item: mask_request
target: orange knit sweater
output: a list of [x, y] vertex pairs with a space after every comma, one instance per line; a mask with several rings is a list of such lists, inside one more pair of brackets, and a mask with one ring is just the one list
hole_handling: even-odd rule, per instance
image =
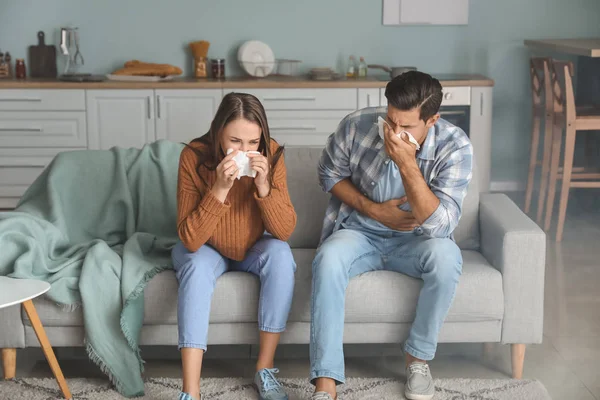
[[[285, 241], [291, 236], [296, 224], [296, 214], [287, 191], [286, 170], [283, 155], [273, 170], [273, 184], [269, 195], [259, 199], [253, 177], [243, 177], [235, 181], [224, 203], [215, 198], [210, 190], [216, 181], [216, 172], [209, 170], [203, 165], [198, 172], [197, 165], [198, 157], [194, 151], [186, 147], [181, 153], [178, 178], [178, 235], [185, 247], [190, 251], [194, 252], [207, 243], [216, 249], [222, 256], [239, 261], [244, 259], [247, 251], [263, 236], [265, 230], [278, 239]], [[279, 145], [272, 140], [271, 147], [273, 155]], [[194, 143], [190, 145], [200, 148], [201, 144]], [[206, 184], [200, 178], [200, 173]]]

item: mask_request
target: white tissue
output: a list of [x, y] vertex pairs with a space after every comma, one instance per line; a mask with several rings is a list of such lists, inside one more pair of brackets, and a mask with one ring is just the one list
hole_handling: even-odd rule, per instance
[[[395, 135], [402, 139], [402, 133], [406, 134], [410, 143], [414, 144], [416, 146], [416, 150], [420, 150], [420, 145], [412, 135], [410, 132], [406, 131], [402, 131], [399, 133]], [[382, 124], [387, 124], [390, 129], [392, 129], [391, 128], [385, 119], [383, 119], [380, 115], [377, 122], [379, 131], [379, 135], [383, 140], [384, 138], [384, 125]]]
[[[246, 152], [239, 151], [232, 159], [236, 162], [236, 164], [239, 170], [237, 177], [239, 179], [244, 176], [249, 176], [253, 178], [256, 177], [257, 172], [251, 168], [250, 163], [250, 158], [246, 155], [250, 153], [259, 154], [261, 152], [252, 151]], [[233, 152], [233, 149], [227, 149], [227, 155]]]

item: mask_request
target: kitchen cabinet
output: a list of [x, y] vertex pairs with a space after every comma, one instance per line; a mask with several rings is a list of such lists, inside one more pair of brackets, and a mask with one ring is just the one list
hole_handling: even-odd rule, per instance
[[86, 94], [87, 104], [89, 149], [108, 149], [114, 146], [126, 147], [141, 147], [146, 143], [156, 140], [154, 113], [154, 90], [88, 90]]
[[[108, 149], [114, 146], [138, 148], [157, 139], [164, 139], [177, 142], [187, 142], [207, 132], [224, 94], [232, 91], [252, 93], [264, 104], [272, 137], [282, 144], [292, 147], [301, 146], [322, 147], [344, 117], [359, 108], [386, 106], [385, 89], [376, 80], [373, 87], [353, 87], [344, 82], [338, 87], [331, 87], [331, 82], [326, 82], [323, 87], [257, 87], [227, 85], [222, 87], [187, 88], [177, 84], [171, 90], [165, 83], [121, 88], [84, 87], [48, 88], [3, 88], [0, 81], [0, 208], [13, 208], [24, 192], [59, 152], [79, 149]], [[469, 132], [477, 161], [481, 188], [489, 187], [492, 97], [492, 86], [482, 79], [479, 85], [469, 86], [467, 80], [462, 87], [455, 82], [445, 87], [441, 112], [444, 117]]]
[[386, 89], [370, 88], [358, 88], [358, 110], [367, 107], [377, 107], [381, 105], [380, 96], [380, 90], [384, 90]]
[[222, 89], [176, 90], [170, 90], [160, 89], [155, 91], [156, 111], [156, 135], [157, 139], [165, 139], [177, 142], [187, 142], [208, 132], [211, 123], [220, 103], [222, 96]]

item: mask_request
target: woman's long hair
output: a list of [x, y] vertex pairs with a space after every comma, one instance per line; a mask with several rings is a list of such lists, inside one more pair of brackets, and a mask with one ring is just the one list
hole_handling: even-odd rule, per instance
[[267, 158], [270, 166], [269, 181], [273, 187], [273, 172], [275, 166], [282, 155], [284, 150], [283, 146], [279, 147], [274, 154], [271, 154], [270, 141], [271, 143], [270, 133], [266, 115], [264, 108], [261, 103], [255, 96], [244, 93], [229, 93], [223, 98], [212, 122], [209, 130], [206, 134], [191, 141], [190, 143], [201, 143], [205, 145], [200, 148], [193, 147], [188, 145], [198, 156], [198, 170], [203, 166], [211, 171], [215, 170], [218, 165], [225, 156], [221, 147], [221, 135], [226, 125], [231, 122], [240, 119], [244, 119], [250, 122], [256, 123], [261, 129], [261, 136], [258, 151]]

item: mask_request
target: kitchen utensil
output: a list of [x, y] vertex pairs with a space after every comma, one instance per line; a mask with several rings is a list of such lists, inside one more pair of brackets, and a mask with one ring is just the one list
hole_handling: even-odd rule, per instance
[[254, 40], [243, 43], [238, 50], [238, 60], [244, 70], [250, 75], [256, 77], [265, 77], [272, 73], [275, 68], [275, 58], [273, 52], [269, 46], [262, 42]]
[[164, 77], [160, 76], [147, 76], [125, 75], [119, 75], [110, 74], [106, 75], [107, 80], [117, 81], [140, 82], [157, 82], [170, 81], [174, 79], [174, 75], [169, 75]]
[[277, 75], [286, 76], [293, 76], [297, 74], [297, 68], [301, 62], [300, 60], [282, 59], [276, 59], [277, 67], [276, 71]]
[[381, 69], [389, 73], [390, 74], [390, 78], [392, 79], [404, 73], [410, 71], [414, 71], [418, 69], [415, 67], [406, 66], [398, 67], [389, 67], [381, 65], [372, 64], [368, 64], [368, 68]]
[[78, 67], [84, 64], [84, 60], [79, 48], [79, 37], [78, 28], [74, 27], [67, 27], [65, 28], [61, 28], [61, 39], [60, 46], [61, 52], [65, 59], [65, 64], [64, 75], [74, 75]]
[[104, 75], [98, 75], [83, 73], [79, 73], [77, 74], [64, 74], [60, 75], [58, 79], [62, 81], [75, 82], [101, 82], [107, 79]]
[[36, 78], [56, 78], [57, 74], [56, 57], [56, 49], [54, 45], [45, 45], [45, 35], [43, 31], [39, 31], [37, 34], [38, 40], [38, 44], [36, 45], [29, 46], [29, 64], [30, 76]]
[[78, 65], [78, 60], [80, 61], [80, 65], [84, 65], [84, 59], [81, 53], [80, 54], [79, 43], [79, 35], [77, 29], [75, 32], [74, 30], [75, 43], [75, 47], [76, 51], [74, 55], [73, 60], [74, 64]]
[[334, 71], [330, 68], [326, 67], [320, 67], [318, 68], [312, 68], [309, 73], [309, 77], [314, 80], [330, 80], [339, 79], [341, 76]]

